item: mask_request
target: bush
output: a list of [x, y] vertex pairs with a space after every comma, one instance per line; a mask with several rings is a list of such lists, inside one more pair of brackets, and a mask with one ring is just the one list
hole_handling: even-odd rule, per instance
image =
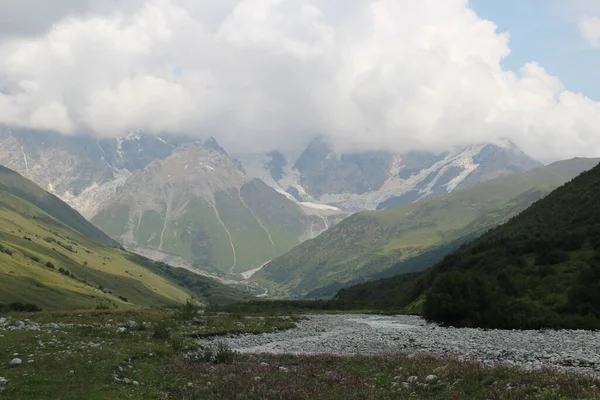
[[13, 252], [12, 250], [6, 247], [4, 247], [1, 243], [0, 246], [0, 253], [2, 253], [6, 254], [10, 256], [12, 256]]
[[170, 342], [173, 349], [176, 353], [179, 353], [184, 350], [185, 346], [185, 342], [182, 336], [175, 336], [171, 338]]
[[536, 255], [535, 264], [538, 265], [556, 265], [570, 260], [570, 255], [566, 252], [562, 250], [554, 249], [556, 250], [544, 251], [541, 252]]
[[190, 298], [188, 299], [187, 299], [185, 304], [182, 309], [180, 315], [182, 319], [186, 320], [190, 320], [194, 318], [198, 313], [200, 309], [200, 305], [194, 298]]
[[153, 335], [152, 335], [154, 339], [164, 340], [168, 340], [170, 337], [170, 330], [169, 325], [166, 321], [162, 321], [155, 325], [153, 332]]
[[230, 364], [235, 361], [239, 354], [238, 352], [230, 348], [230, 346], [224, 342], [220, 341], [213, 345], [208, 345], [200, 349], [188, 357], [190, 361], [198, 363]]
[[51, 269], [55, 269], [55, 267], [52, 262], [47, 262], [45, 265], [46, 267]]
[[17, 302], [6, 305], [0, 303], [0, 312], [38, 312], [43, 310], [33, 303], [28, 303]]

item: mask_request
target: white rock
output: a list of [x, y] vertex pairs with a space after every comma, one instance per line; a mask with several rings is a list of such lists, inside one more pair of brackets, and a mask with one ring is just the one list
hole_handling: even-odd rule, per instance
[[8, 365], [12, 367], [21, 365], [22, 364], [22, 360], [18, 358], [14, 358], [13, 360], [9, 361]]
[[126, 333], [127, 331], [127, 329], [125, 327], [121, 327], [117, 329], [116, 333], [121, 334]]
[[140, 382], [136, 381], [131, 382], [133, 383], [133, 385], [137, 386], [140, 384], [138, 383]]
[[433, 382], [438, 380], [437, 376], [432, 374], [433, 375], [429, 375], [425, 378], [425, 382]]
[[413, 383], [418, 382], [418, 377], [416, 376], [410, 376], [407, 380], [408, 383]]
[[2, 325], [6, 323], [7, 321], [7, 319], [3, 317], [0, 317], [0, 325]]
[[9, 382], [8, 381], [6, 378], [2, 377], [0, 377], [0, 385], [5, 385]]

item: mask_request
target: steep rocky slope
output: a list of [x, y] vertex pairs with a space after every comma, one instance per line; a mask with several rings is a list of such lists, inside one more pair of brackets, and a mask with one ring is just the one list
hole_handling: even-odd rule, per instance
[[143, 168], [156, 159], [162, 159], [171, 154], [175, 147], [191, 140], [183, 137], [171, 136], [157, 137], [137, 132], [131, 132], [122, 138], [106, 139], [98, 139], [91, 136], [66, 136], [51, 132], [22, 130], [0, 127], [0, 164], [5, 166], [21, 174], [49, 192], [56, 195], [87, 218], [93, 217], [101, 205], [115, 193], [116, 189], [123, 184], [131, 173]]
[[508, 174], [522, 172], [542, 165], [524, 154], [509, 141], [500, 144], [481, 144], [452, 149], [444, 153], [412, 152], [403, 154], [381, 151], [354, 153], [336, 153], [326, 140], [317, 137], [296, 160], [277, 151], [262, 155], [239, 155], [244, 167], [250, 175], [258, 177], [278, 190], [283, 191], [299, 201], [327, 204], [351, 211], [387, 209], [407, 204], [430, 197], [442, 195]]
[[117, 189], [116, 195], [93, 217], [93, 222], [114, 238], [118, 239], [127, 246], [140, 246], [179, 256], [193, 263], [196, 268], [216, 273], [233, 275], [258, 268], [266, 262], [291, 249], [312, 229], [315, 233], [322, 232], [329, 218], [306, 214], [298, 205], [259, 180], [248, 178], [233, 160], [211, 140], [207, 145], [192, 143], [179, 147], [163, 160], [157, 160], [128, 178], [125, 184]]

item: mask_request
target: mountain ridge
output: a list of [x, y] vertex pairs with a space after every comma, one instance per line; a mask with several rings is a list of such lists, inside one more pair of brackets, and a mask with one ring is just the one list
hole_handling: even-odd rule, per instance
[[316, 238], [302, 244], [272, 262], [252, 277], [254, 281], [269, 288], [270, 293], [275, 297], [304, 296], [321, 288], [338, 283], [342, 284], [382, 272], [399, 262], [412, 258], [435, 246], [458, 239], [463, 236], [480, 233], [505, 221], [546, 195], [552, 190], [583, 171], [596, 165], [598, 160], [579, 159], [561, 162], [522, 173], [503, 177], [472, 187], [463, 189], [444, 196], [429, 199], [390, 210], [364, 212], [353, 215]]
[[[46, 309], [63, 309], [109, 307], [173, 307], [183, 303], [192, 296], [205, 303], [221, 303], [252, 298], [250, 296], [206, 278], [134, 255], [111, 245], [98, 240], [97, 229], [56, 197], [46, 192], [15, 172], [0, 166], [0, 303], [24, 302], [36, 304]], [[70, 219], [74, 215], [79, 216], [79, 222], [86, 227], [75, 230]], [[21, 197], [23, 193], [29, 193], [28, 198], [46, 208], [41, 208]], [[64, 223], [60, 218], [66, 215], [68, 219]], [[61, 209], [70, 209], [73, 213], [66, 213]], [[49, 198], [50, 202], [39, 202]]]

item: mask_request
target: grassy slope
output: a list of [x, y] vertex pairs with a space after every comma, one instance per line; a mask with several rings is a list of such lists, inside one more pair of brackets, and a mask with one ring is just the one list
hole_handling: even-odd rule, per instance
[[3, 166], [0, 166], [0, 190], [10, 193], [34, 205], [83, 235], [88, 238], [109, 246], [118, 247], [118, 244], [103, 232], [91, 224], [81, 215], [55, 196], [45, 191], [32, 182], [26, 179], [17, 173]]
[[[234, 189], [215, 193], [215, 206], [202, 198], [194, 198], [187, 204], [183, 215], [169, 221], [164, 232], [161, 251], [179, 256], [190, 261], [201, 269], [223, 274], [238, 273], [258, 267], [264, 263], [288, 251], [299, 243], [299, 239], [304, 230], [303, 223], [306, 217], [298, 206], [260, 181], [254, 180], [242, 186], [239, 193]], [[145, 211], [133, 230], [133, 237], [137, 244], [152, 248], [159, 248], [160, 236], [164, 226], [164, 215], [154, 211]], [[122, 237], [129, 229], [129, 208], [124, 205], [114, 205], [98, 214], [93, 220], [97, 224], [113, 237]], [[229, 236], [228, 230], [235, 249], [235, 260]], [[215, 207], [221, 220], [217, 218]]]
[[[0, 244], [10, 251], [0, 254], [0, 303], [23, 302], [34, 303], [45, 309], [58, 309], [93, 308], [100, 304], [122, 307], [134, 306], [174, 306], [183, 302], [192, 295], [205, 302], [223, 302], [249, 298], [235, 290], [185, 270], [176, 270], [90, 239], [54, 218], [42, 210], [18, 197], [0, 190]], [[59, 272], [60, 267], [67, 270], [72, 277]], [[10, 176], [14, 183], [18, 183], [18, 176]], [[46, 263], [51, 263], [55, 269], [47, 267]], [[128, 302], [121, 301], [118, 296], [126, 298]], [[61, 207], [69, 207], [60, 202]]]
[[598, 160], [577, 159], [558, 163], [521, 174], [511, 175], [445, 196], [389, 210], [358, 213], [314, 239], [304, 243], [276, 260], [257, 274], [253, 278], [270, 289], [270, 293], [277, 297], [305, 295], [321, 288], [346, 282], [375, 275], [392, 267], [400, 261], [409, 259], [432, 247], [456, 240], [463, 236], [482, 231], [503, 222], [546, 194], [582, 171], [593, 167]]

